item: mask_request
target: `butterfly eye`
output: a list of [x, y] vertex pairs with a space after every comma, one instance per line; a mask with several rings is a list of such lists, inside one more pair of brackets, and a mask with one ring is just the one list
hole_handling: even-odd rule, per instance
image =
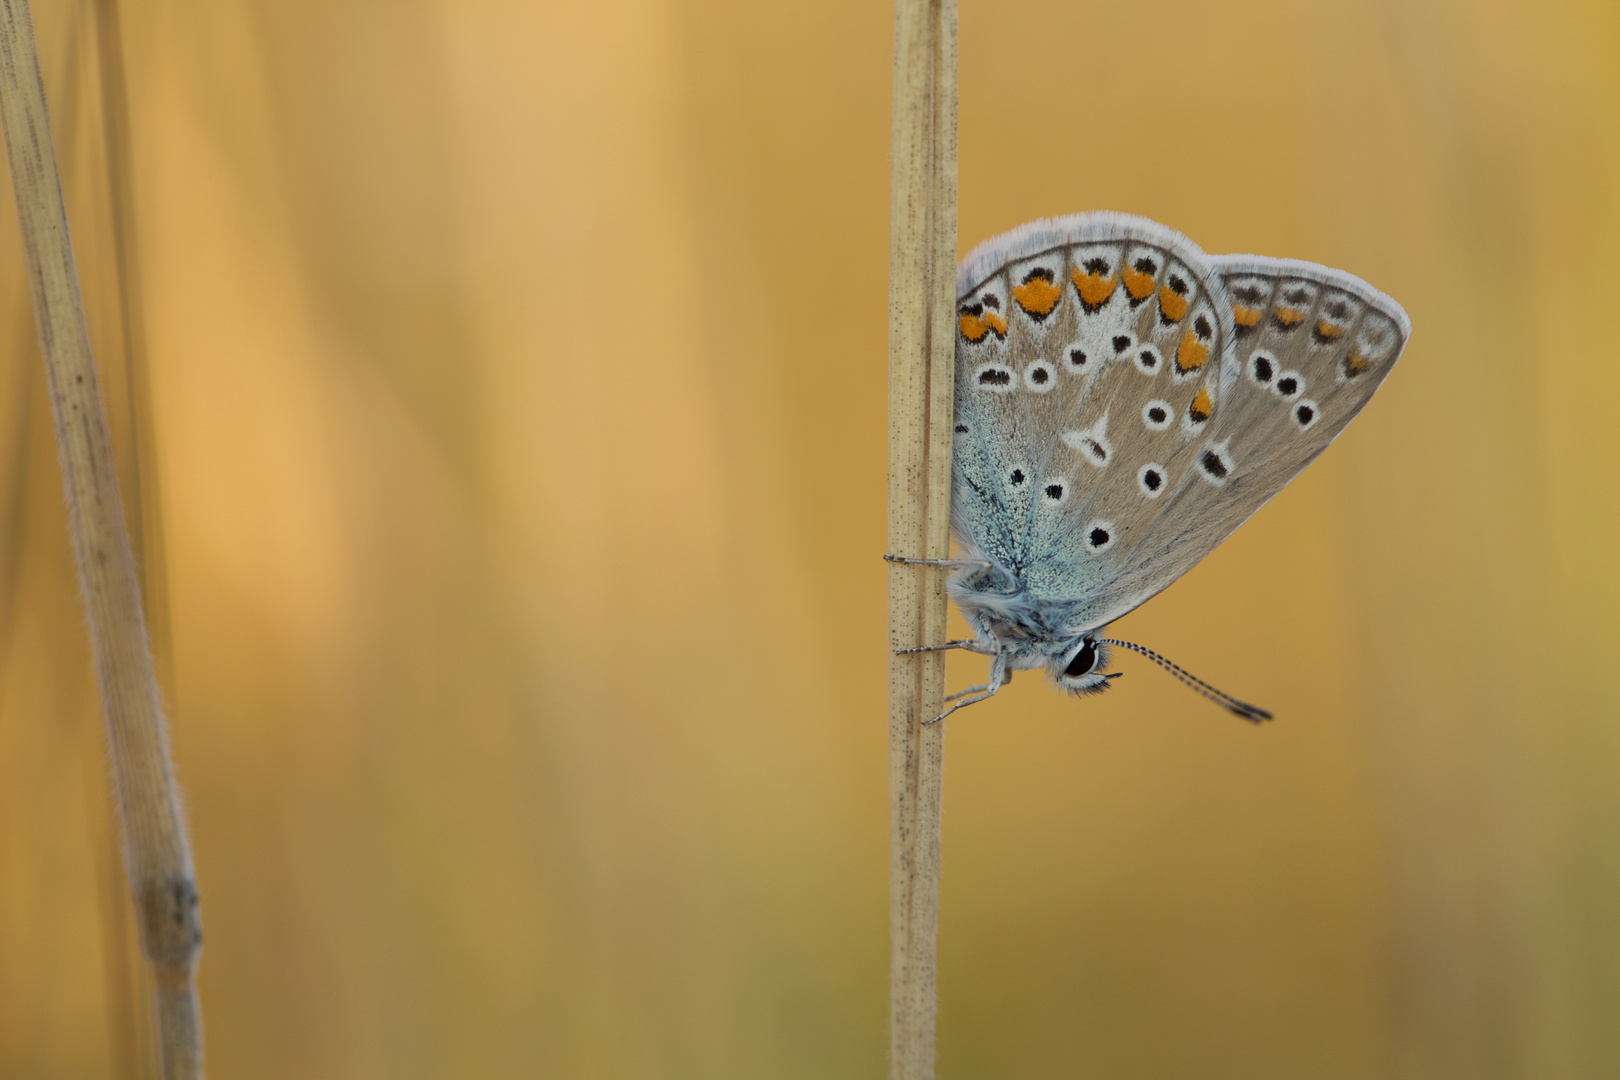
[[1070, 661], [1063, 672], [1065, 676], [1071, 678], [1078, 678], [1091, 673], [1097, 662], [1097, 654], [1094, 644], [1090, 639], [1086, 639], [1079, 650]]

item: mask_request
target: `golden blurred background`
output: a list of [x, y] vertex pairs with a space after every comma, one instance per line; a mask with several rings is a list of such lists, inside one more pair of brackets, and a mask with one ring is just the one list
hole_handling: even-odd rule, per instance
[[[881, 1077], [888, 1043], [884, 483], [890, 6], [643, 0], [133, 0], [122, 10], [149, 399], [133, 390], [120, 330], [91, 2], [36, 0], [35, 17], [110, 414], [138, 485], [156, 642], [194, 838], [206, 933], [200, 985], [214, 1077]], [[1153, 216], [1207, 248], [1309, 258], [1359, 273], [1407, 306], [1416, 334], [1396, 374], [1336, 447], [1185, 580], [1117, 627], [1281, 718], [1251, 729], [1128, 656], [1116, 693], [1075, 702], [1031, 677], [950, 723], [941, 933], [940, 1075], [953, 1078], [1605, 1078], [1620, 1075], [1620, 345], [1620, 11], [1608, 0], [1269, 0], [1141, 5], [1025, 0], [961, 6], [960, 247], [1035, 217], [1103, 207]], [[0, 825], [0, 1076], [151, 1076], [97, 708], [10, 194], [0, 220]], [[982, 659], [952, 658], [952, 684], [975, 680]]]

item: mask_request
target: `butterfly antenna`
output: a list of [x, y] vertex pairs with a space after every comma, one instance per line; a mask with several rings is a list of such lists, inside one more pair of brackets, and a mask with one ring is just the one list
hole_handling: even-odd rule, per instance
[[1097, 644], [1120, 647], [1140, 654], [1167, 670], [1185, 685], [1244, 719], [1257, 723], [1274, 718], [1273, 714], [1268, 711], [1246, 703], [1223, 692], [1196, 677], [1165, 657], [1139, 644], [1113, 639], [1096, 639]]

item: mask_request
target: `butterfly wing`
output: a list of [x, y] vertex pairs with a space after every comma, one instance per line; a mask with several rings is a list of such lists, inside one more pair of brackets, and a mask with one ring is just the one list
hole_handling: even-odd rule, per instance
[[965, 545], [1011, 571], [1035, 599], [1070, 605], [1064, 621], [1086, 617], [1072, 606], [1082, 598], [1102, 602], [1182, 480], [1189, 474], [1236, 374], [1222, 369], [1233, 335], [1231, 308], [1218, 272], [1191, 240], [1146, 219], [1102, 212], [1034, 223], [986, 243], [965, 259], [958, 277], [957, 372], [953, 523]]
[[1390, 372], [1410, 335], [1410, 322], [1400, 305], [1355, 276], [1312, 263], [1244, 255], [1211, 257], [1233, 305], [1234, 347], [1224, 363], [1223, 408], [1213, 421], [1190, 472], [1166, 501], [1152, 527], [1124, 560], [1117, 575], [1102, 588], [1096, 617], [1110, 622], [1168, 586], [1209, 553], [1317, 457], [1357, 415]]
[[[959, 269], [953, 527], [971, 554], [992, 558], [1001, 569], [978, 585], [989, 593], [1021, 584], [1028, 601], [1044, 605], [1072, 632], [1096, 628], [1130, 611], [1188, 571], [1327, 447], [1382, 383], [1404, 346], [1411, 327], [1400, 305], [1351, 275], [1309, 263], [1252, 256], [1207, 256], [1182, 235], [1146, 219], [1100, 212], [1034, 223], [980, 245]], [[1018, 578], [997, 583], [1001, 570]]]

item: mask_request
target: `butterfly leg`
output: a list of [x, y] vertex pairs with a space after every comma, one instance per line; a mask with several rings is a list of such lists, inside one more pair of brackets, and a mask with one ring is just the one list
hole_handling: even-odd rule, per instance
[[927, 724], [938, 723], [959, 709], [985, 700], [995, 695], [1008, 681], [1007, 659], [1005, 654], [997, 653], [992, 663], [989, 683], [983, 687], [973, 687], [951, 698], [962, 698], [938, 716], [923, 723]]
[[885, 554], [884, 559], [890, 562], [905, 565], [928, 566], [950, 569], [976, 568], [981, 569], [989, 569], [993, 564], [987, 560], [971, 559], [921, 559]]
[[944, 702], [951, 702], [956, 700], [976, 693], [988, 691], [990, 685], [986, 684], [979, 684], [946, 696]]
[[909, 655], [927, 652], [961, 649], [974, 652], [987, 653], [992, 651], [976, 639], [965, 639], [961, 640], [950, 641], [940, 644], [895, 650], [894, 655]]
[[[989, 691], [991, 686], [987, 683], [970, 687], [947, 696], [944, 700], [950, 702], [977, 693]], [[1012, 671], [1008, 670], [1002, 681], [1001, 686], [1005, 686], [1012, 681]]]

